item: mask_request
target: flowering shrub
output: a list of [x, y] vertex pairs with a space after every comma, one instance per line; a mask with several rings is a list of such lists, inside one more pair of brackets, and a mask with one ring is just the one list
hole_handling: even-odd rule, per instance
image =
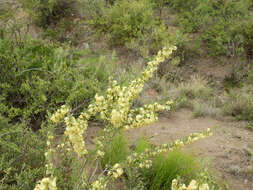
[[[106, 91], [105, 95], [100, 95], [96, 94], [94, 103], [90, 104], [87, 110], [83, 112], [76, 119], [71, 113], [70, 108], [63, 106], [54, 114], [51, 117], [51, 123], [56, 126], [63, 124], [67, 127], [63, 137], [67, 137], [65, 141], [62, 145], [58, 145], [59, 148], [67, 146], [69, 151], [71, 145], [77, 156], [75, 158], [77, 162], [84, 162], [84, 169], [80, 170], [81, 179], [76, 187], [82, 187], [85, 189], [99, 190], [108, 188], [110, 183], [117, 179], [129, 168], [138, 173], [138, 170], [144, 168], [150, 168], [152, 165], [152, 157], [163, 152], [167, 152], [191, 143], [201, 138], [204, 138], [212, 133], [209, 129], [205, 132], [201, 133], [194, 133], [184, 139], [176, 141], [170, 144], [166, 144], [148, 149], [141, 153], [134, 153], [128, 156], [126, 160], [111, 166], [107, 164], [98, 175], [98, 167], [101, 159], [105, 154], [103, 150], [107, 144], [112, 138], [116, 132], [122, 129], [127, 130], [144, 126], [154, 122], [158, 119], [157, 112], [163, 110], [170, 110], [170, 105], [174, 102], [168, 101], [165, 106], [157, 103], [149, 104], [139, 108], [131, 108], [134, 100], [142, 90], [146, 81], [151, 78], [158, 65], [171, 55], [172, 51], [176, 49], [176, 47], [169, 47], [159, 51], [155, 59], [147, 64], [147, 68], [142, 73], [138, 79], [134, 80], [127, 86], [121, 86], [114, 80], [110, 79], [110, 86]], [[47, 189], [52, 190], [56, 189], [56, 181], [54, 169], [55, 169], [54, 158], [57, 152], [53, 145], [54, 135], [51, 133], [48, 137], [48, 149], [45, 155], [47, 162], [46, 168], [47, 170], [47, 177], [41, 180], [35, 188], [35, 190], [43, 190]], [[98, 116], [103, 120], [106, 125], [101, 136], [100, 134], [96, 142], [96, 149], [89, 151], [87, 150], [83, 136], [88, 126], [88, 120], [93, 116]], [[86, 162], [92, 156], [92, 163], [95, 163], [95, 168], [93, 164], [92, 169], [88, 169]], [[95, 154], [91, 155], [93, 151]]]
[[171, 190], [209, 190], [209, 185], [207, 183], [201, 184], [200, 184], [196, 181], [194, 180], [193, 179], [187, 187], [185, 184], [180, 184], [177, 179], [174, 179], [172, 182]]

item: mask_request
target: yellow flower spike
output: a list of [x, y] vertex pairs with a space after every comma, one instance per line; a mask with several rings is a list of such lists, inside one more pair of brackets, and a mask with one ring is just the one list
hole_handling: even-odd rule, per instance
[[202, 184], [199, 186], [199, 190], [209, 190], [209, 185], [205, 183], [206, 184]]
[[119, 176], [121, 176], [123, 173], [123, 169], [121, 168], [119, 168], [116, 170]]
[[[131, 82], [129, 86], [124, 87], [120, 87], [117, 81], [112, 79], [112, 77], [109, 78], [110, 86], [106, 91], [106, 95], [104, 96], [95, 95], [95, 103], [89, 105], [87, 111], [81, 114], [77, 119], [70, 115], [66, 116], [70, 111], [66, 106], [63, 106], [50, 118], [52, 122], [56, 124], [64, 120], [66, 127], [65, 134], [68, 138], [74, 150], [80, 158], [88, 153], [85, 146], [85, 142], [83, 138], [83, 134], [87, 128], [89, 119], [97, 113], [100, 113], [101, 118], [111, 123], [113, 128], [122, 128], [129, 129], [135, 127], [140, 127], [152, 123], [158, 119], [155, 112], [166, 109], [170, 107], [157, 104], [148, 105], [140, 110], [131, 111], [133, 101], [142, 90], [146, 81], [150, 79], [160, 63], [164, 61], [172, 52], [177, 47], [166, 47], [159, 51], [155, 59], [147, 64], [147, 68], [142, 72], [141, 77]], [[40, 184], [36, 190], [45, 190], [45, 188], [51, 188], [49, 190], [56, 190], [56, 182], [54, 180], [45, 178]], [[93, 190], [104, 189], [107, 181], [104, 177], [99, 177], [91, 186]], [[122, 175], [123, 171], [120, 165], [115, 165], [113, 166], [111, 174], [116, 178]], [[53, 150], [49, 149], [45, 155], [49, 161], [52, 156]], [[152, 162], [144, 162], [139, 165], [148, 168], [152, 166]], [[102, 157], [104, 153], [102, 150], [104, 148], [99, 146], [99, 150], [97, 150], [97, 155]], [[156, 154], [160, 151], [164, 152], [169, 148], [163, 148], [149, 154]], [[50, 175], [50, 168], [53, 168], [52, 163], [47, 163], [47, 168]], [[142, 154], [142, 159], [146, 158], [146, 154]], [[136, 158], [130, 157], [130, 163]], [[48, 142], [49, 147], [52, 142]]]
[[52, 178], [53, 177], [49, 178], [44, 178], [40, 181], [39, 182], [34, 189], [35, 190], [57, 190], [56, 182], [56, 178]]
[[69, 109], [66, 105], [64, 105], [59, 109], [52, 115], [50, 119], [53, 123], [58, 124], [65, 116], [70, 110]]
[[198, 186], [198, 184], [196, 180], [192, 180], [187, 188], [187, 190], [197, 190]]
[[171, 100], [166, 103], [169, 105], [170, 105], [174, 103], [174, 102], [175, 101]]

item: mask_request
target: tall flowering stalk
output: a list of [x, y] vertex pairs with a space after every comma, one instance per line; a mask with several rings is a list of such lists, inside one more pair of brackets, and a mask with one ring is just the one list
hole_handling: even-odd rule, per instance
[[[173, 50], [177, 50], [175, 46], [164, 48], [160, 51], [153, 61], [148, 62], [147, 66], [138, 79], [134, 80], [127, 86], [122, 87], [114, 80], [110, 79], [110, 86], [106, 91], [105, 95], [95, 95], [95, 102], [89, 105], [87, 111], [81, 113], [78, 118], [72, 116], [69, 108], [63, 105], [51, 118], [52, 123], [56, 125], [62, 122], [66, 125], [65, 135], [71, 144], [79, 159], [85, 159], [88, 153], [83, 136], [88, 126], [88, 120], [93, 116], [99, 114], [100, 118], [106, 122], [107, 124], [103, 131], [104, 131], [104, 136], [100, 136], [97, 141], [96, 159], [102, 158], [104, 154], [104, 150], [106, 135], [110, 135], [112, 131], [122, 129], [128, 129], [141, 127], [154, 122], [158, 119], [157, 112], [164, 110], [170, 110], [170, 106], [173, 102], [169, 101], [164, 105], [156, 103], [145, 105], [140, 108], [132, 108], [133, 101], [143, 89], [145, 83], [151, 78], [158, 67], [158, 65], [171, 55]], [[106, 189], [108, 181], [116, 179], [123, 174], [125, 165], [132, 166], [139, 168], [146, 167], [151, 167], [152, 163], [150, 157], [154, 156], [158, 153], [171, 150], [177, 147], [183, 146], [206, 136], [210, 135], [210, 131], [206, 131], [208, 132], [191, 134], [186, 140], [178, 141], [168, 145], [162, 145], [152, 150], [148, 150], [142, 154], [134, 154], [128, 157], [127, 161], [124, 163], [118, 163], [105, 169], [100, 175], [96, 176], [98, 180], [92, 180], [96, 171], [97, 167], [95, 168], [90, 177], [83, 177], [87, 180], [82, 183], [83, 189], [101, 190], [102, 189]], [[45, 154], [48, 163], [47, 166], [47, 175], [50, 176], [41, 180], [35, 188], [35, 190], [56, 190], [56, 178], [53, 177], [53, 165], [52, 156], [54, 151], [51, 147], [52, 135], [49, 135], [48, 139], [48, 150]], [[82, 175], [87, 175], [84, 171]]]
[[[76, 120], [73, 116], [69, 115], [64, 119], [66, 126], [65, 136], [67, 135], [74, 149], [79, 157], [84, 156], [87, 152], [84, 141], [82, 136], [87, 128], [88, 124], [88, 120], [93, 116], [99, 113], [102, 120], [106, 121], [110, 124], [107, 126], [119, 129], [123, 128], [127, 129], [144, 126], [151, 123], [155, 122], [158, 118], [156, 114], [157, 111], [165, 110], [165, 109], [169, 110], [172, 102], [168, 102], [167, 105], [161, 105], [157, 103], [146, 105], [141, 108], [137, 109], [131, 109], [134, 100], [139, 94], [142, 90], [144, 86], [145, 82], [151, 78], [153, 74], [157, 69], [159, 64], [171, 55], [173, 50], [177, 50], [175, 46], [172, 47], [165, 48], [159, 52], [156, 58], [148, 63], [146, 68], [138, 79], [131, 82], [129, 86], [122, 87], [118, 84], [116, 80], [110, 80], [110, 87], [106, 91], [104, 96], [95, 95], [95, 102], [89, 105], [87, 111], [80, 114], [80, 115]], [[61, 113], [65, 111], [56, 111]]]
[[199, 184], [196, 180], [192, 180], [188, 186], [187, 186], [184, 184], [178, 183], [180, 182], [176, 179], [175, 178], [172, 182], [171, 190], [209, 190], [209, 185], [207, 183], [201, 184]]

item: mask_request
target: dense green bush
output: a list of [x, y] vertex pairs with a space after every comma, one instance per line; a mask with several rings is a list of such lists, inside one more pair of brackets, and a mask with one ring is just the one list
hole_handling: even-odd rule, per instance
[[214, 1], [206, 0], [208, 1], [197, 1], [191, 2], [192, 5], [195, 4], [195, 6], [189, 6], [189, 5], [182, 10], [180, 14], [178, 14], [178, 21], [180, 26], [184, 31], [189, 32], [197, 32], [204, 29], [212, 20], [212, 19], [214, 16], [214, 10], [213, 5], [212, 5]]
[[153, 15], [152, 7], [149, 0], [134, 1], [124, 0], [122, 1], [116, 1], [114, 5], [104, 10], [104, 17], [95, 20], [94, 25], [98, 30], [109, 34], [110, 42], [114, 45], [125, 45], [125, 43], [129, 42], [133, 39], [139, 38], [144, 34], [151, 30], [155, 22]]
[[[179, 0], [175, 1], [170, 1], [170, 5], [180, 12], [177, 15], [177, 21], [179, 25], [182, 30], [189, 33], [196, 32], [200, 32], [201, 38], [207, 47], [209, 54], [214, 56], [223, 55], [228, 55], [230, 54], [228, 46], [230, 42], [236, 40], [235, 36], [242, 35], [244, 36], [245, 40], [242, 42], [247, 54], [249, 55], [251, 50], [251, 40], [246, 40], [251, 38], [252, 29], [249, 22], [243, 22], [250, 19], [249, 9], [251, 4], [250, 0], [245, 1], [241, 0], [235, 1], [230, 0], [226, 1], [210, 0], [203, 1], [199, 0], [194, 2], [191, 1], [187, 2], [195, 5], [193, 6], [188, 5], [182, 6], [180, 5], [184, 1]], [[241, 29], [233, 27], [239, 24]]]
[[45, 172], [45, 167], [44, 169], [45, 161], [44, 154], [46, 147], [46, 134], [44, 129], [36, 133], [32, 131], [23, 124], [11, 124], [8, 119], [0, 115], [0, 156], [1, 154], [0, 163], [0, 189], [5, 190], [22, 190], [24, 189], [31, 190], [35, 187], [35, 182], [43, 176]]
[[122, 45], [129, 41], [133, 38], [138, 38], [144, 33], [151, 30], [154, 23], [153, 10], [149, 0], [134, 1], [125, 0], [121, 1], [116, 1], [114, 5], [108, 8], [104, 9], [103, 17], [98, 17], [92, 20], [92, 25], [97, 28], [99, 32], [108, 33], [110, 34], [110, 40], [112, 44], [118, 45]]
[[128, 48], [142, 53], [147, 55], [150, 50], [152, 54], [157, 51], [164, 46], [167, 40], [168, 33], [164, 24], [156, 20], [154, 15], [153, 6], [150, 0], [132, 0], [134, 1], [126, 0], [118, 0], [112, 5], [103, 9], [102, 15], [98, 14], [95, 18], [91, 20], [90, 24], [94, 27], [99, 34], [105, 34], [111, 45], [117, 46], [120, 45], [120, 46], [124, 45]]
[[236, 31], [243, 36], [243, 45], [249, 59], [253, 58], [253, 19], [252, 17], [245, 22], [241, 22], [241, 23], [237, 25]]
[[253, 85], [253, 62], [251, 62], [251, 64], [249, 68], [250, 68], [250, 71], [247, 78], [247, 82], [251, 85]]
[[169, 39], [170, 43], [175, 44], [177, 47], [177, 49], [174, 54], [174, 58], [179, 58], [179, 63], [182, 64], [186, 62], [188, 60], [194, 57], [199, 54], [200, 45], [200, 41], [196, 39], [196, 40], [191, 39], [189, 35], [186, 33], [181, 32], [180, 30], [176, 30], [173, 34], [172, 31], [169, 36]]
[[164, 0], [167, 4], [174, 8], [175, 10], [180, 12], [188, 10], [189, 11], [191, 10], [196, 6], [198, 1], [194, 0], [190, 0], [186, 1], [182, 0]]
[[201, 37], [207, 46], [208, 50], [209, 53], [214, 56], [222, 55], [226, 54], [226, 49], [227, 51], [226, 43], [227, 45], [230, 39], [227, 29], [228, 26], [224, 24], [222, 23], [224, 22], [221, 22], [214, 25], [211, 26], [213, 27], [208, 27], [201, 35]]
[[31, 16], [34, 21], [38, 26], [45, 27], [49, 26], [50, 24], [54, 24], [62, 18], [68, 16], [73, 13], [76, 13], [75, 7], [75, 3], [79, 2], [77, 1], [79, 0], [23, 0], [22, 2], [25, 9]]
[[52, 112], [61, 105], [66, 103], [75, 107], [80, 111], [88, 105], [95, 93], [102, 89], [106, 86], [110, 73], [105, 60], [95, 55], [85, 58], [79, 59], [84, 52], [74, 52], [49, 44], [36, 40], [28, 40], [18, 45], [9, 40], [0, 40], [0, 75], [2, 76], [0, 80], [0, 97], [1, 101], [0, 105], [1, 109], [0, 113], [9, 117], [14, 121], [18, 121], [25, 119], [27, 123], [32, 123], [34, 128], [38, 128], [41, 123], [45, 118], [48, 112]]

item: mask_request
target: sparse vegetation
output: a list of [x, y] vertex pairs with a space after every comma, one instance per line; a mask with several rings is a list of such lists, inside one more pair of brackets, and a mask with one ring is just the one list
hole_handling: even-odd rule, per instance
[[211, 104], [208, 104], [204, 102], [198, 101], [194, 101], [193, 104], [193, 115], [196, 117], [206, 116], [210, 116], [215, 118], [220, 119], [222, 115], [221, 110], [221, 109], [216, 107]]

